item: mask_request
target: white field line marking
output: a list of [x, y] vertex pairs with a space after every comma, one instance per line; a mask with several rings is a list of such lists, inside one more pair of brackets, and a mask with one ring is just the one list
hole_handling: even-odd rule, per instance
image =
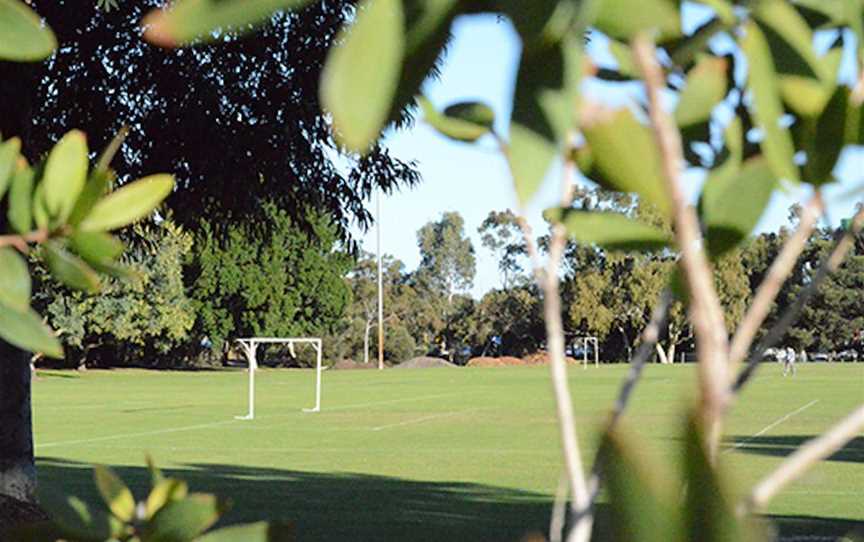
[[[42, 444], [38, 444], [34, 447], [38, 450], [60, 446], [74, 445], [130, 438], [151, 436], [203, 429], [238, 423], [240, 421], [231, 419], [208, 423], [185, 426], [141, 432], [117, 434], [100, 437], [52, 442]], [[325, 411], [338, 410], [344, 410], [378, 405], [438, 398], [456, 395], [461, 395], [461, 393], [450, 393], [401, 399], [340, 406], [329, 408]], [[265, 416], [258, 418], [273, 418], [299, 415], [293, 412], [288, 414]]]
[[475, 411], [482, 410], [474, 408], [476, 409], [469, 409], [460, 411], [456, 411], [431, 415], [404, 421], [370, 428], [371, 431], [379, 431], [385, 429], [413, 424], [436, 419], [444, 418]]
[[734, 446], [725, 450], [724, 453], [727, 453], [739, 448], [769, 431], [778, 425], [786, 421], [792, 417], [809, 408], [819, 402], [819, 398], [791, 412], [776, 420], [758, 432], [743, 440], [736, 442]]

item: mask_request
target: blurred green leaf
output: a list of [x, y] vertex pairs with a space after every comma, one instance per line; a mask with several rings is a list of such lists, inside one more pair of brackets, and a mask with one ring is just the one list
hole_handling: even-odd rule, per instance
[[633, 57], [631, 48], [627, 45], [619, 41], [610, 39], [609, 42], [609, 52], [615, 60], [618, 66], [618, 72], [630, 79], [636, 79], [640, 77], [638, 69], [635, 64]]
[[864, 145], [864, 107], [860, 104], [855, 104], [851, 99], [848, 103], [848, 109], [845, 118], [844, 140], [847, 144], [858, 145]]
[[611, 37], [629, 41], [640, 31], [655, 31], [657, 41], [662, 41], [679, 36], [681, 32], [681, 20], [678, 3], [674, 0], [603, 0], [600, 5], [593, 25], [601, 31]]
[[683, 479], [689, 482], [687, 486], [683, 515], [685, 527], [685, 540], [697, 540], [701, 542], [745, 542], [768, 541], [761, 528], [749, 522], [739, 521], [735, 514], [725, 477], [710, 462], [704, 444], [704, 431], [694, 414], [687, 419], [684, 437], [684, 468]]
[[436, 0], [432, 1], [405, 3], [405, 46], [404, 59], [401, 63], [398, 82], [387, 118], [389, 122], [396, 122], [404, 117], [404, 110], [419, 93], [421, 85], [430, 73], [435, 70], [436, 63], [442, 55], [450, 36], [450, 27], [453, 20], [460, 12], [463, 4], [458, 0]]
[[278, 11], [298, 9], [308, 4], [310, 0], [177, 0], [167, 10], [160, 8], [152, 10], [143, 21], [145, 39], [161, 47], [175, 47], [189, 44], [196, 41], [209, 41], [215, 39], [219, 30], [236, 31], [240, 32], [251, 30], [253, 26], [267, 21], [272, 14]]
[[[681, 540], [682, 520], [678, 505], [678, 497], [667, 485], [672, 476], [664, 476], [662, 467], [648, 464], [644, 458], [644, 446], [639, 445], [620, 428], [605, 437], [601, 450], [603, 454], [608, 487], [612, 529], [614, 533], [614, 539], [620, 542], [667, 542]], [[693, 541], [702, 540], [694, 537]]]
[[58, 527], [69, 537], [76, 542], [103, 542], [112, 538], [117, 529], [115, 524], [107, 514], [98, 508], [91, 508], [82, 500], [73, 496], [66, 497], [51, 490], [39, 489], [39, 503], [49, 514]]
[[100, 283], [97, 273], [82, 260], [63, 249], [57, 242], [51, 241], [42, 246], [45, 261], [53, 277], [69, 287], [91, 293], [97, 292], [100, 288]]
[[46, 356], [60, 359], [64, 356], [62, 346], [50, 328], [44, 324], [40, 316], [33, 309], [22, 313], [0, 304], [0, 338], [11, 344], [28, 351], [44, 353]]
[[125, 522], [129, 522], [133, 519], [135, 512], [135, 501], [131, 492], [124, 482], [118, 477], [114, 471], [107, 467], [100, 465], [94, 466], [94, 479], [97, 487], [104, 501], [115, 517]]
[[151, 454], [146, 454], [145, 458], [149, 474], [150, 474], [150, 481], [151, 489], [155, 488], [158, 483], [165, 479], [164, 475], [155, 463], [150, 455]]
[[34, 190], [33, 194], [32, 209], [32, 216], [38, 229], [43, 230], [48, 229], [50, 225], [50, 219], [44, 200], [44, 185], [40, 182]]
[[147, 498], [145, 506], [145, 513], [147, 518], [151, 518], [162, 508], [169, 502], [179, 500], [185, 498], [188, 493], [188, 484], [184, 481], [172, 478], [164, 478], [155, 484]]
[[13, 138], [0, 144], [0, 199], [2, 199], [8, 187], [16, 169], [17, 163], [19, 156], [21, 144], [20, 139]]
[[806, 117], [818, 116], [828, 102], [837, 86], [836, 78], [842, 59], [842, 49], [831, 49], [819, 62], [825, 72], [832, 74], [824, 79], [819, 79], [790, 75], [782, 75], [779, 80], [782, 98], [796, 114]]
[[13, 248], [5, 247], [0, 247], [0, 303], [7, 308], [20, 312], [25, 312], [29, 309], [31, 292], [31, 281], [28, 266], [23, 257]]
[[448, 106], [443, 113], [437, 111], [427, 98], [421, 96], [417, 99], [423, 111], [425, 120], [439, 133], [454, 140], [465, 142], [473, 142], [490, 132], [494, 118], [494, 114], [490, 108], [484, 104], [473, 102], [464, 102]]
[[16, 232], [23, 234], [29, 232], [32, 226], [32, 221], [34, 173], [31, 167], [26, 167], [21, 169], [13, 175], [9, 192], [8, 207], [8, 217], [9, 223]]
[[333, 117], [334, 135], [348, 149], [362, 154], [368, 151], [378, 138], [388, 119], [402, 67], [405, 42], [405, 27], [401, 0], [363, 0], [358, 9], [356, 20], [341, 32], [336, 45], [330, 51], [322, 74], [321, 85], [321, 100], [324, 107]]
[[696, 66], [688, 73], [687, 83], [681, 93], [675, 111], [675, 120], [682, 129], [708, 122], [714, 109], [728, 92], [727, 77], [728, 64], [725, 59], [704, 55], [697, 61]]
[[32, 10], [17, 0], [0, 0], [0, 59], [15, 61], [39, 61], [51, 55], [57, 44], [56, 39], [51, 31]]
[[87, 262], [95, 267], [103, 265], [110, 265], [121, 255], [124, 249], [123, 243], [109, 234], [102, 232], [77, 232], [69, 238], [71, 249]]
[[292, 524], [286, 523], [260, 522], [251, 524], [228, 527], [211, 532], [197, 539], [196, 542], [294, 542], [297, 538]]
[[523, 43], [530, 47], [537, 40], [548, 40], [547, 34], [550, 26], [555, 24], [556, 15], [560, 17], [559, 9], [563, 6], [571, 3], [558, 0], [536, 0], [529, 2], [514, 2], [505, 0], [494, 3], [494, 7], [501, 10], [502, 14], [507, 16], [510, 20], [522, 39]]
[[192, 494], [182, 500], [172, 501], [167, 504], [155, 514], [145, 529], [143, 539], [148, 542], [188, 542], [196, 537], [212, 526], [227, 509], [227, 503], [212, 495], [198, 494]]
[[685, 70], [689, 70], [697, 57], [705, 52], [711, 39], [720, 32], [727, 31], [733, 26], [734, 22], [726, 22], [715, 16], [700, 26], [690, 35], [684, 35], [661, 44], [675, 65]]
[[792, 128], [793, 134], [800, 142], [800, 146], [806, 153], [807, 160], [803, 167], [803, 180], [814, 185], [820, 185], [834, 181], [833, 172], [845, 144], [846, 115], [848, 114], [849, 94], [849, 88], [839, 86], [817, 119], [802, 119]]
[[590, 148], [595, 170], [585, 173], [593, 180], [605, 188], [622, 192], [636, 193], [646, 202], [652, 204], [666, 216], [669, 212], [669, 202], [662, 175], [660, 159], [651, 130], [636, 120], [630, 109], [620, 109], [616, 111], [600, 111], [583, 125], [583, 133]]
[[814, 116], [819, 114], [833, 93], [836, 83], [842, 52], [839, 48], [831, 50], [825, 58], [818, 58], [813, 46], [813, 34], [807, 23], [791, 4], [783, 0], [765, 0], [757, 4], [754, 10], [754, 14], [769, 46], [776, 71], [780, 78], [780, 88], [783, 99], [797, 114], [805, 116]]
[[753, 13], [763, 33], [771, 51], [776, 71], [781, 74], [792, 74], [808, 77], [818, 78], [820, 74], [819, 61], [813, 48], [813, 37], [812, 32], [803, 19], [787, 0], [762, 0], [754, 5]]
[[62, 223], [69, 215], [83, 188], [87, 178], [88, 162], [88, 149], [85, 135], [82, 131], [74, 130], [67, 133], [54, 147], [48, 155], [42, 180], [44, 202], [50, 217], [56, 218]]
[[748, 237], [757, 224], [769, 202], [772, 194], [777, 185], [776, 180], [766, 160], [760, 156], [746, 161], [738, 172], [728, 175], [720, 175], [710, 176], [703, 189], [701, 205], [706, 229], [707, 250], [710, 256], [715, 259], [730, 250]]
[[123, 227], [151, 214], [171, 192], [174, 186], [173, 176], [161, 174], [147, 177], [137, 180], [125, 185], [96, 202], [91, 211], [78, 226], [81, 231], [105, 231]]
[[109, 185], [114, 180], [114, 175], [112, 171], [97, 168], [92, 171], [68, 219], [69, 224], [75, 226], [79, 225], [88, 215], [97, 201], [103, 197], [107, 192]]
[[751, 20], [745, 27], [745, 34], [741, 41], [741, 46], [747, 58], [749, 66], [748, 88], [752, 91], [753, 99], [752, 114], [763, 134], [762, 149], [776, 177], [796, 182], [800, 181], [798, 170], [794, 162], [794, 147], [789, 133], [779, 125], [783, 114], [776, 74], [770, 50], [764, 35], [756, 23]]
[[554, 158], [564, 151], [569, 142], [568, 138], [576, 123], [576, 105], [582, 73], [582, 36], [574, 31], [567, 35], [562, 41], [528, 53], [523, 51], [518, 73], [507, 150], [508, 164], [513, 175], [516, 192], [520, 204], [524, 205], [534, 196], [544, 180]]
[[808, 20], [808, 24], [819, 26], [823, 24], [830, 23], [837, 25], [845, 23], [847, 18], [846, 7], [851, 2], [842, 2], [819, 0], [792, 0], [792, 2], [800, 11], [805, 10], [811, 14], [820, 16], [820, 20]]
[[624, 251], [656, 251], [671, 247], [672, 242], [671, 236], [659, 228], [636, 221], [622, 214], [610, 212], [591, 212], [573, 209], [552, 208], [545, 211], [544, 218], [553, 223], [562, 223], [570, 237], [582, 243], [595, 244], [607, 250]]

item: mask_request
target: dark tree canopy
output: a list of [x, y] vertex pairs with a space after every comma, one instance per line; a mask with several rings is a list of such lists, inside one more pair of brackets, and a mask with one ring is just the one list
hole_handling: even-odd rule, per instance
[[311, 207], [330, 213], [343, 238], [352, 219], [365, 227], [371, 219], [362, 202], [377, 185], [387, 190], [415, 183], [419, 177], [413, 164], [399, 161], [380, 148], [362, 160], [339, 152], [330, 135], [327, 117], [322, 113], [318, 99], [319, 75], [329, 47], [344, 20], [354, 8], [348, 0], [322, 0], [297, 13], [275, 15], [270, 25], [243, 37], [225, 36], [217, 44], [165, 51], [141, 40], [140, 21], [145, 13], [163, 0], [125, 0], [107, 14], [96, 7], [96, 3], [67, 0], [35, 0], [32, 4], [56, 32], [61, 47], [51, 59], [38, 65], [0, 63], [0, 131], [6, 136], [21, 135], [30, 159], [39, 158], [67, 129], [82, 128], [88, 133], [91, 149], [101, 149], [122, 126], [129, 125], [131, 134], [113, 166], [126, 178], [162, 171], [176, 173], [180, 189], [168, 200], [177, 221], [190, 226], [202, 216], [227, 220], [244, 216], [259, 216], [262, 200], [275, 201], [303, 223], [302, 210]]

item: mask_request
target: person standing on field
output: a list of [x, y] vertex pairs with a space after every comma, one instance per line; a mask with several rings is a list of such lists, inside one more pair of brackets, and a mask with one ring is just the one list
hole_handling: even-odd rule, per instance
[[795, 361], [796, 363], [796, 353], [792, 347], [787, 347], [785, 351], [784, 362], [783, 377], [787, 376], [791, 372], [791, 376], [795, 376], [796, 372]]

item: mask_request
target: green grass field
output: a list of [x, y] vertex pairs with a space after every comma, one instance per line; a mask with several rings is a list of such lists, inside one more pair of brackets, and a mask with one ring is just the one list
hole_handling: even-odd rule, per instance
[[[242, 421], [233, 418], [246, 412], [246, 374], [240, 371], [195, 372], [95, 371], [84, 373], [45, 371], [34, 385], [35, 424], [40, 482], [95, 500], [89, 464], [114, 465], [140, 498], [146, 488], [145, 451], [167, 470], [190, 481], [192, 488], [232, 497], [235, 506], [225, 520], [230, 523], [270, 518], [294, 519], [300, 540], [516, 540], [528, 530], [545, 530], [561, 464], [551, 390], [546, 367], [487, 369], [444, 369], [326, 372], [322, 412], [314, 414], [300, 412], [313, 403], [313, 372], [296, 370], [265, 370], [258, 373], [256, 420]], [[816, 435], [864, 400], [864, 365], [804, 365], [796, 378], [782, 378], [777, 364], [765, 364], [732, 413], [727, 428], [727, 449], [722, 458], [742, 487], [759, 479], [803, 441]], [[781, 524], [782, 533], [841, 534], [864, 523], [864, 438], [859, 437], [828, 461], [824, 461], [777, 499], [769, 511]], [[693, 398], [694, 367], [649, 366], [629, 409], [628, 422], [645, 441], [645, 453], [667, 463], [678, 445], [681, 407]], [[597, 442], [596, 431], [627, 367], [611, 366], [570, 371], [583, 451], [590, 462]]]

